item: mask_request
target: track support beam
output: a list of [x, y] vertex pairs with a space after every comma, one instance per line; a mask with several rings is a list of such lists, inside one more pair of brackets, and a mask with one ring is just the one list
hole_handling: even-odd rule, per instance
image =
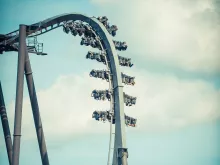
[[15, 109], [14, 128], [13, 148], [12, 165], [19, 165], [20, 146], [21, 134], [21, 129], [22, 113], [23, 95], [24, 76], [24, 64], [25, 60], [26, 42], [26, 25], [20, 25], [19, 28], [19, 45], [18, 58], [17, 77], [16, 96]]
[[42, 163], [42, 165], [49, 165], [49, 161], [48, 156], [46, 144], [44, 136], [44, 134], [41, 119], [40, 114], [37, 97], [34, 83], [32, 71], [30, 62], [28, 52], [26, 49], [25, 62], [25, 72], [26, 78], [29, 94], [31, 104], [32, 108], [33, 115], [36, 131], [39, 147]]
[[9, 124], [7, 115], [6, 110], [3, 94], [1, 83], [0, 81], [0, 112], [2, 124], [5, 140], [5, 141], [7, 152], [9, 163], [9, 165], [12, 165], [12, 141], [11, 137]]

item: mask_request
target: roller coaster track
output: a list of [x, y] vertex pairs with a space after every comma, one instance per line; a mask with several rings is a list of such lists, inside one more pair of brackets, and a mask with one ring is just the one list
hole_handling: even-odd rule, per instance
[[[124, 106], [123, 93], [123, 89], [120, 69], [119, 67], [118, 54], [115, 48], [112, 38], [109, 33], [101, 22], [94, 17], [89, 17], [85, 15], [76, 13], [71, 13], [69, 14], [64, 14], [56, 16], [34, 24], [30, 25], [26, 25], [26, 36], [27, 38], [36, 36], [41, 35], [57, 28], [61, 27], [66, 22], [71, 21], [75, 21], [79, 20], [89, 24], [92, 28], [95, 34], [100, 38], [101, 46], [102, 51], [105, 51], [107, 60], [107, 67], [110, 71], [109, 78], [109, 86], [113, 93], [111, 101], [111, 110], [114, 110], [115, 120], [115, 139], [114, 148], [113, 165], [127, 165], [127, 159], [128, 155], [126, 146], [125, 129]], [[4, 35], [0, 35], [0, 47], [9, 46], [9, 49], [3, 51], [16, 51], [17, 48], [11, 49], [15, 43], [19, 43], [19, 29], [12, 32]], [[48, 165], [42, 161], [43, 165]], [[14, 165], [19, 165], [15, 163], [11, 163]], [[120, 156], [121, 161], [118, 160]]]

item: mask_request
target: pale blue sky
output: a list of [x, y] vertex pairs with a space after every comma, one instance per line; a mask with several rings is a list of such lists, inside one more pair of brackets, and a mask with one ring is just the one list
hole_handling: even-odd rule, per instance
[[[149, 80], [145, 82], [138, 82], [134, 89], [141, 91], [142, 87], [154, 84], [154, 80], [160, 82], [159, 86], [154, 86], [155, 90], [151, 93], [153, 98], [157, 95], [153, 94], [164, 85], [164, 92], [171, 90], [173, 85], [170, 80], [174, 79], [179, 82], [178, 88], [188, 89], [187, 84], [200, 82], [208, 86], [203, 93], [203, 88], [196, 88], [197, 95], [193, 95], [193, 91], [185, 96], [180, 97], [183, 101], [187, 97], [193, 101], [198, 96], [198, 102], [193, 103], [192, 107], [197, 108], [196, 105], [209, 99], [215, 101], [209, 103], [211, 108], [213, 104], [213, 111], [219, 116], [215, 111], [220, 110], [219, 103], [214, 100], [219, 100], [220, 78], [220, 73], [218, 68], [210, 71], [204, 71], [203, 64], [195, 70], [189, 70], [179, 61], [165, 61], [146, 55], [154, 52], [146, 52], [140, 48], [138, 52], [133, 43], [139, 43], [139, 38], [134, 38], [132, 42], [129, 37], [137, 32], [135, 24], [130, 25], [136, 31], [131, 34], [126, 28], [122, 29], [120, 27], [127, 25], [125, 20], [119, 21], [117, 15], [126, 17], [126, 13], [121, 12], [127, 5], [117, 4], [117, 8], [113, 11], [112, 7], [115, 3], [110, 3], [106, 0], [102, 1], [95, 0], [91, 1], [82, 0], [78, 1], [69, 0], [61, 1], [48, 0], [44, 1], [40, 0], [33, 1], [23, 0], [16, 1], [12, 0], [5, 1], [1, 0], [0, 3], [0, 35], [18, 29], [19, 23], [31, 24], [59, 14], [75, 12], [83, 13], [90, 16], [94, 16], [107, 15], [111, 23], [119, 25], [118, 38], [116, 39], [128, 41], [128, 50], [125, 52], [120, 52], [120, 55], [131, 57], [135, 65], [132, 74], [136, 74], [144, 80]], [[176, 114], [184, 114], [181, 110], [185, 108], [188, 123], [181, 127], [175, 127], [175, 122], [170, 127], [176, 128], [170, 130], [167, 128], [163, 131], [150, 131], [144, 128], [148, 123], [148, 118], [143, 118], [137, 129], [127, 129], [127, 143], [129, 150], [129, 164], [158, 165], [218, 165], [220, 162], [220, 149], [219, 136], [220, 124], [219, 117], [212, 119], [203, 117], [194, 123], [191, 120], [190, 110], [187, 111], [188, 105], [191, 101], [181, 104], [173, 105], [177, 110]], [[37, 91], [49, 91], [60, 76], [75, 75], [81, 77], [93, 68], [99, 68], [104, 66], [84, 59], [88, 49], [79, 45], [80, 37], [74, 38], [70, 35], [63, 34], [62, 29], [57, 29], [38, 38], [38, 41], [44, 43], [44, 49], [48, 56], [38, 56], [30, 54], [31, 62], [34, 74], [34, 78]], [[73, 134], [58, 138], [53, 134], [45, 132], [48, 148], [49, 158], [52, 165], [67, 164], [87, 164], [96, 165], [106, 163], [108, 146], [109, 135], [104, 132], [96, 134], [91, 133], [83, 134], [74, 134], [74, 129], [72, 133]], [[7, 109], [15, 98], [17, 58], [17, 53], [11, 52], [0, 56], [0, 78], [2, 83]], [[29, 133], [22, 131], [20, 165], [40, 164], [40, 157], [35, 137], [24, 140], [25, 134], [36, 133], [33, 129]], [[3, 137], [2, 129], [0, 126], [0, 165], [7, 165], [7, 157]], [[149, 110], [145, 102], [140, 101], [138, 106], [127, 113], [138, 113]], [[168, 91], [166, 98], [171, 97], [169, 103], [176, 103], [173, 95], [170, 96]], [[162, 81], [168, 79], [171, 84], [171, 88]], [[151, 7], [156, 8], [160, 6], [160, 0]], [[13, 135], [13, 121], [10, 119], [11, 133]], [[166, 111], [171, 114], [169, 120], [173, 119], [174, 114], [173, 111]], [[25, 82], [24, 86], [25, 88], [24, 97], [28, 96]], [[154, 126], [154, 123], [161, 120], [157, 119], [148, 124]], [[157, 104], [163, 106], [163, 102], [159, 99]], [[129, 9], [132, 1], [128, 2]], [[84, 111], [83, 107], [77, 111]], [[63, 133], [57, 130], [58, 135]], [[98, 124], [95, 130], [101, 126]], [[149, 16], [143, 14], [144, 18]], [[186, 108], [181, 106], [186, 104]], [[23, 113], [27, 113], [24, 108]], [[203, 0], [205, 5], [207, 1]], [[186, 82], [186, 85], [180, 86]], [[152, 89], [146, 89], [147, 92]], [[33, 124], [30, 124], [34, 130]], [[162, 125], [166, 125], [161, 121]]]

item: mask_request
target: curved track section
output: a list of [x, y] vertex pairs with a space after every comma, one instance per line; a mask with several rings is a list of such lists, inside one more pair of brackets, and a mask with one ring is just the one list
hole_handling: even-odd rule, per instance
[[[127, 156], [120, 156], [120, 151], [123, 151], [123, 149], [126, 149], [125, 126], [124, 110], [123, 89], [120, 69], [119, 66], [118, 54], [117, 52], [111, 36], [102, 23], [94, 17], [89, 17], [85, 15], [76, 13], [71, 13], [69, 14], [64, 14], [56, 16], [34, 24], [27, 26], [26, 36], [29, 37], [38, 36], [57, 28], [63, 25], [64, 22], [70, 21], [74, 21], [79, 20], [88, 23], [92, 28], [98, 37], [99, 37], [105, 52], [106, 52], [107, 61], [109, 62], [109, 67], [112, 77], [112, 81], [110, 87], [112, 87], [113, 95], [112, 103], [112, 107], [115, 113], [115, 140], [114, 149], [113, 164], [118, 165], [117, 160], [119, 156], [123, 158], [123, 165], [127, 165]], [[12, 45], [18, 42], [19, 36], [19, 32], [20, 31], [16, 30], [1, 37], [0, 45]]]

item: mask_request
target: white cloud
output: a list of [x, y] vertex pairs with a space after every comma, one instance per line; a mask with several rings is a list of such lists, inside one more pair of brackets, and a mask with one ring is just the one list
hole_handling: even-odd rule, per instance
[[[211, 84], [197, 80], [189, 81], [185, 80], [181, 80], [171, 75], [158, 75], [147, 73], [142, 74], [142, 70], [129, 73], [136, 76], [136, 86], [132, 87], [126, 85], [123, 90], [127, 93], [137, 97], [137, 105], [133, 107], [125, 107], [125, 113], [131, 116], [138, 118], [138, 128], [130, 128], [128, 131], [134, 130], [143, 132], [150, 131], [163, 131], [177, 129], [190, 125], [212, 120], [219, 118], [220, 106], [219, 100], [220, 96], [220, 91], [215, 89]], [[89, 77], [87, 73], [83, 75], [69, 75], [58, 78], [56, 82], [49, 89], [38, 92], [39, 105], [43, 123], [44, 130], [47, 138], [54, 137], [69, 137], [81, 134], [100, 133], [107, 133], [109, 130], [109, 124], [95, 121], [91, 117], [93, 111], [97, 109], [102, 110], [107, 110], [109, 107], [109, 102], [104, 102], [96, 101], [92, 98], [90, 98], [90, 94], [93, 89], [105, 89], [109, 86], [106, 82]], [[23, 138], [29, 138], [35, 136], [34, 128], [29, 100], [28, 98], [24, 98], [22, 132]], [[11, 103], [8, 107], [8, 112], [10, 121], [13, 121], [14, 103]]]
[[220, 66], [218, 62], [220, 57], [219, 54], [220, 50], [219, 46], [220, 38], [220, 24], [219, 20], [220, 16], [216, 6], [212, 0], [190, 1], [181, 1], [171, 0], [167, 1], [161, 0], [144, 0], [132, 1], [122, 0], [110, 5], [100, 2], [95, 4], [100, 5], [101, 12], [109, 17], [113, 24], [115, 23], [119, 26], [118, 39], [127, 41], [129, 46], [128, 51], [136, 52], [136, 56], [140, 55], [144, 58], [146, 57], [179, 67], [189, 71], [200, 71], [208, 73], [213, 72], [220, 72]]
[[124, 89], [133, 95], [138, 96], [137, 105], [134, 107], [128, 109], [132, 109], [126, 111], [130, 114], [138, 118], [138, 125], [140, 125], [137, 129], [141, 131], [164, 131], [176, 129], [187, 126], [200, 123], [202, 122], [211, 121], [219, 118], [220, 103], [219, 102], [220, 94], [220, 90], [215, 89], [212, 83], [207, 82], [199, 80], [183, 80], [168, 74], [155, 74], [149, 73], [145, 71], [137, 71], [129, 74], [134, 75], [138, 73], [136, 77], [137, 82], [136, 87], [132, 88], [127, 87]]

